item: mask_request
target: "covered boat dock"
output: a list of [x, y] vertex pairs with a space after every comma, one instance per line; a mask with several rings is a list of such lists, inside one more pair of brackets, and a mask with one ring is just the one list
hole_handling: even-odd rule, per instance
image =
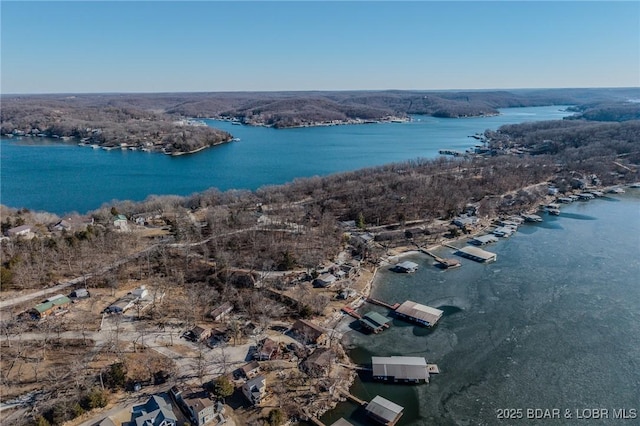
[[398, 356], [384, 357], [372, 356], [372, 363], [373, 378], [377, 380], [402, 381], [415, 383], [424, 382], [428, 383], [430, 377], [426, 359], [422, 357], [416, 357]]
[[443, 311], [435, 308], [419, 304], [412, 301], [406, 301], [394, 310], [397, 316], [410, 320], [424, 326], [429, 327], [436, 325], [443, 315]]
[[492, 262], [497, 260], [497, 254], [483, 250], [477, 247], [467, 246], [459, 249], [456, 253], [458, 255], [478, 262], [485, 263]]

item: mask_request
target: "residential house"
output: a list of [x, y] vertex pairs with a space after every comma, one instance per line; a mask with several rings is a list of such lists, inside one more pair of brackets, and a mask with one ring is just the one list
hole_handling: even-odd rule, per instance
[[478, 217], [474, 216], [465, 215], [461, 215], [453, 219], [453, 224], [457, 226], [462, 229], [467, 229], [472, 228], [479, 223], [479, 221]]
[[300, 364], [300, 368], [311, 377], [320, 377], [327, 376], [330, 370], [331, 366], [336, 360], [336, 355], [330, 348], [318, 348]]
[[357, 274], [359, 267], [354, 261], [346, 263], [340, 265], [340, 270], [344, 272], [345, 273], [345, 277], [348, 278], [355, 276]]
[[269, 338], [265, 338], [261, 343], [255, 355], [256, 359], [261, 361], [270, 360], [274, 358], [277, 354], [279, 350], [279, 344], [275, 341]]
[[93, 217], [73, 216], [62, 219], [51, 228], [54, 231], [63, 231], [72, 232], [85, 231], [89, 226], [94, 224], [94, 220]]
[[22, 225], [12, 228], [11, 228], [6, 231], [6, 235], [11, 238], [32, 239], [35, 235], [33, 227], [30, 225]]
[[291, 329], [291, 333], [304, 344], [312, 344], [323, 345], [328, 342], [328, 338], [324, 330], [318, 326], [306, 320], [300, 319], [295, 322]]
[[168, 392], [178, 406], [189, 420], [191, 425], [196, 426], [202, 426], [210, 422], [216, 418], [217, 410], [214, 402], [210, 399], [206, 391], [194, 391], [190, 389], [181, 391], [175, 386]]
[[329, 273], [325, 273], [317, 277], [313, 282], [314, 287], [318, 287], [325, 288], [332, 286], [337, 280], [337, 279], [333, 274]]
[[125, 215], [120, 214], [115, 216], [113, 221], [113, 225], [117, 230], [124, 231], [129, 231], [128, 221]]
[[257, 376], [257, 375], [260, 371], [260, 366], [258, 362], [257, 361], [253, 361], [251, 362], [246, 364], [240, 368], [239, 369], [239, 373], [243, 376], [248, 379], [251, 379]]
[[211, 311], [210, 316], [214, 321], [219, 321], [225, 318], [232, 311], [234, 307], [233, 306], [230, 302], [226, 302]]
[[250, 401], [252, 405], [260, 405], [266, 394], [266, 377], [260, 375], [246, 382], [242, 387], [242, 392], [246, 398]]
[[162, 397], [158, 395], [152, 395], [145, 404], [137, 405], [132, 408], [132, 413], [130, 425], [133, 426], [176, 426], [177, 422], [177, 418], [172, 408], [171, 404]]
[[212, 336], [212, 330], [209, 328], [206, 329], [202, 327], [198, 326], [194, 326], [191, 330], [189, 330], [183, 334], [183, 337], [194, 342], [201, 342]]
[[57, 295], [50, 298], [35, 306], [30, 312], [33, 317], [40, 319], [52, 315], [60, 315], [68, 311], [67, 307], [71, 304], [71, 300], [67, 296], [61, 295]]

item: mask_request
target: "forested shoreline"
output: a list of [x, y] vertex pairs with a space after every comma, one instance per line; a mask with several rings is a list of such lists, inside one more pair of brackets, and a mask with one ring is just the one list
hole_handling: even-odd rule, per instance
[[[0, 135], [70, 137], [107, 148], [120, 146], [172, 153], [183, 153], [232, 140], [229, 133], [199, 125], [191, 118], [213, 118], [229, 120], [244, 124], [279, 128], [358, 123], [376, 121], [406, 120], [412, 114], [431, 115], [437, 117], [454, 118], [496, 115], [499, 108], [556, 105], [597, 105], [605, 103], [616, 105], [637, 95], [637, 89], [561, 89], [502, 91], [392, 91], [296, 92], [257, 92], [121, 94], [33, 95], [3, 95], [0, 116]], [[600, 118], [612, 117], [609, 112]], [[593, 112], [585, 110], [586, 118]]]
[[[424, 234], [443, 234], [448, 230], [433, 224], [446, 221], [463, 212], [469, 203], [476, 204], [482, 215], [492, 217], [530, 209], [546, 195], [546, 185], [554, 185], [563, 192], [578, 189], [595, 174], [602, 186], [640, 181], [640, 121], [610, 122], [592, 122], [581, 120], [561, 120], [502, 126], [499, 130], [485, 132], [487, 147], [483, 154], [451, 159], [443, 157], [432, 160], [419, 159], [322, 177], [302, 178], [288, 184], [264, 187], [255, 191], [233, 190], [223, 192], [213, 189], [190, 196], [151, 196], [143, 202], [120, 201], [88, 213], [105, 231], [104, 235], [115, 235], [109, 231], [114, 210], [132, 220], [141, 215], [161, 215], [177, 241], [195, 241], [215, 236], [215, 246], [209, 247], [209, 255], [222, 258], [233, 267], [261, 269], [265, 266], [276, 269], [294, 265], [310, 268], [335, 254], [340, 240], [339, 222], [352, 220], [361, 223], [363, 228], [391, 226], [388, 230], [405, 229], [410, 222], [420, 221], [427, 224]], [[3, 230], [26, 223], [45, 228], [61, 218], [48, 213], [30, 213], [25, 209], [3, 208]], [[298, 233], [280, 233], [276, 239], [269, 232], [235, 232], [256, 228], [260, 216], [275, 217], [272, 228], [285, 227], [295, 224], [305, 229], [304, 238]], [[21, 272], [14, 275], [36, 287], [50, 278], [40, 273], [37, 279], [30, 280], [27, 273]], [[15, 269], [33, 255], [19, 256], [23, 261], [9, 264]], [[83, 233], [80, 245], [89, 244], [93, 239]], [[48, 218], [40, 223], [32, 223], [35, 217]], [[26, 251], [31, 253], [30, 243], [24, 242]], [[199, 220], [194, 220], [192, 212], [199, 212]], [[68, 236], [62, 247], [72, 243]], [[84, 247], [89, 252], [99, 248]]]

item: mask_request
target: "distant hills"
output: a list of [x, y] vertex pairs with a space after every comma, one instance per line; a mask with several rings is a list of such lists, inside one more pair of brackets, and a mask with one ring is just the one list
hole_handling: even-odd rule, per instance
[[[203, 129], [183, 131], [172, 123], [185, 117], [229, 119], [250, 125], [272, 126], [278, 128], [395, 120], [405, 118], [412, 114], [422, 114], [440, 117], [469, 117], [498, 114], [498, 108], [555, 105], [575, 105], [585, 119], [608, 120], [612, 117], [634, 119], [638, 105], [629, 103], [631, 99], [640, 99], [640, 88], [603, 88], [599, 89], [527, 89], [504, 91], [363, 91], [255, 92], [116, 94], [3, 95], [0, 116], [0, 133], [27, 132], [37, 128], [41, 133], [85, 137], [86, 129], [110, 129], [106, 134], [113, 133], [113, 137], [100, 143], [108, 144], [124, 138], [124, 133], [137, 133], [145, 136], [131, 138], [137, 143], [143, 137], [152, 139], [154, 143], [180, 151], [229, 140], [229, 135], [208, 133]], [[178, 147], [178, 140], [184, 145], [189, 136], [185, 133], [196, 134], [201, 141], [189, 147]], [[158, 127], [164, 128], [160, 133], [152, 131]]]

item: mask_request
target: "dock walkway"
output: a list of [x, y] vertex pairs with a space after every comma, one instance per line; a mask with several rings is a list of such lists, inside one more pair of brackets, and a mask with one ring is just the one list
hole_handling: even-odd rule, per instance
[[400, 306], [399, 302], [392, 305], [383, 301], [376, 299], [368, 297], [366, 300], [367, 302], [381, 306], [382, 306], [394, 311]]
[[366, 406], [368, 403], [358, 398], [347, 391], [343, 389], [339, 388], [338, 387], [338, 391], [344, 396], [351, 401], [362, 406]]
[[425, 254], [433, 258], [442, 268], [447, 269], [457, 267], [461, 265], [459, 261], [455, 259], [442, 258], [430, 252], [424, 248], [419, 247], [420, 251]]
[[363, 317], [358, 313], [354, 310], [354, 309], [349, 306], [345, 306], [340, 310], [343, 312], [357, 319], [361, 319]]

